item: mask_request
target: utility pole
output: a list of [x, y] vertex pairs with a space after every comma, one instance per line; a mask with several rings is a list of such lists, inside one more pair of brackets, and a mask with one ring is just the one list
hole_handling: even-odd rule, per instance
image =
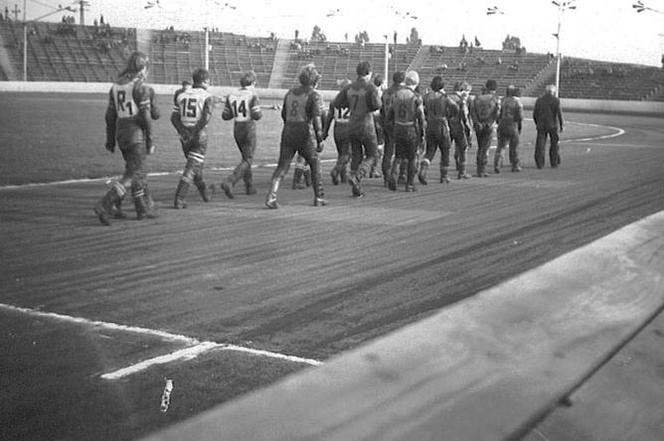
[[[24, 0], [23, 9], [23, 82], [27, 81], [27, 0]], [[15, 11], [17, 9], [15, 4]]]
[[556, 44], [556, 67], [555, 84], [557, 91], [558, 97], [560, 93], [560, 78], [561, 60], [562, 56], [560, 46], [562, 23], [563, 14], [567, 10], [572, 10], [576, 9], [575, 0], [563, 0], [565, 1], [557, 0], [559, 1], [553, 0], [551, 3], [555, 5], [558, 9], [558, 14], [557, 33], [554, 35], [557, 41]]
[[388, 75], [389, 67], [389, 37], [386, 33], [386, 35], [384, 35], [385, 39], [384, 63], [384, 79], [386, 84], [389, 85], [390, 83]]

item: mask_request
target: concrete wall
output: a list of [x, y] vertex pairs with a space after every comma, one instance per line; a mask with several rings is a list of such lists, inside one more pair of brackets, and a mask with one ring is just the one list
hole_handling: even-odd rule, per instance
[[[562, 106], [564, 111], [635, 114], [664, 117], [664, 102], [636, 101], [629, 101], [570, 99], [562, 98]], [[5, 81], [0, 83], [0, 92], [53, 92], [86, 93], [107, 93], [111, 83], [50, 82], [31, 82]], [[265, 99], [282, 99], [285, 92], [285, 89], [260, 89], [259, 95]], [[171, 94], [180, 86], [157, 84], [153, 86], [157, 94]], [[214, 86], [210, 88], [212, 94], [223, 96], [235, 88], [231, 87], [220, 87]], [[533, 108], [535, 97], [522, 97], [522, 102], [526, 108]], [[337, 91], [320, 91], [324, 99], [330, 101], [335, 95]]]

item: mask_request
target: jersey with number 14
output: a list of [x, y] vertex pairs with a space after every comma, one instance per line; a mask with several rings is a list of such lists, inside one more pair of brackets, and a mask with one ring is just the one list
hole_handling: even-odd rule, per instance
[[229, 94], [227, 97], [222, 115], [223, 120], [227, 120], [234, 119], [235, 121], [240, 123], [251, 122], [258, 120], [262, 117], [260, 106], [259, 98], [253, 89], [246, 88], [242, 88]]

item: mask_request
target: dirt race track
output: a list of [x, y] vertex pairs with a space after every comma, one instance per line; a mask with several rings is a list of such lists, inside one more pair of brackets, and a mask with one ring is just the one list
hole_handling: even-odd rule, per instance
[[[523, 138], [522, 155], [525, 167], [522, 173], [491, 173], [488, 178], [439, 184], [437, 166], [432, 167], [430, 184], [413, 193], [387, 191], [379, 179], [366, 180], [367, 197], [353, 199], [347, 186], [333, 187], [329, 181], [330, 160], [324, 162], [325, 190], [330, 206], [312, 207], [312, 190], [290, 190], [290, 177], [279, 192], [280, 210], [267, 210], [263, 204], [273, 166], [255, 168], [258, 196], [237, 195], [232, 201], [219, 194], [206, 205], [191, 191], [187, 210], [169, 208], [179, 175], [172, 173], [149, 178], [153, 195], [162, 205], [159, 219], [115, 221], [110, 227], [100, 226], [91, 208], [107, 189], [101, 180], [0, 188], [0, 230], [2, 266], [0, 270], [0, 370], [4, 398], [0, 407], [0, 440], [125, 440], [150, 433], [416, 320], [664, 208], [664, 129], [659, 118], [570, 114], [565, 115], [572, 130], [563, 133], [561, 168], [534, 168], [532, 139]], [[199, 356], [156, 363], [109, 380], [101, 376], [186, 348], [200, 348]], [[175, 385], [167, 413], [159, 409], [165, 377], [173, 379]], [[218, 182], [228, 171], [209, 171], [207, 182]], [[605, 126], [623, 128], [624, 135], [601, 138], [618, 132]]]

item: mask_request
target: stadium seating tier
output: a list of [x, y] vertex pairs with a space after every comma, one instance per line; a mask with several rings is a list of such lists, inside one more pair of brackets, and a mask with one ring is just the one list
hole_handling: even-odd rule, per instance
[[[148, 53], [152, 63], [150, 81], [157, 84], [177, 84], [189, 78], [193, 69], [204, 65], [204, 31], [140, 30], [140, 36], [149, 35], [148, 42], [137, 38], [137, 29], [106, 26], [84, 26], [61, 23], [30, 22], [27, 29], [27, 80], [33, 81], [111, 82], [124, 67], [124, 61], [133, 50], [140, 48]], [[336, 90], [341, 79], [355, 77], [355, 66], [359, 60], [370, 60], [376, 73], [384, 73], [385, 44], [293, 40], [286, 45], [273, 38], [248, 36], [222, 32], [210, 32], [209, 37], [209, 63], [213, 85], [236, 86], [243, 72], [255, 70], [259, 87], [288, 88], [295, 83], [298, 70], [307, 63], [314, 63], [322, 74], [320, 90]], [[413, 69], [418, 71], [425, 89], [434, 75], [442, 75], [449, 91], [455, 81], [468, 81], [477, 92], [488, 78], [496, 79], [500, 93], [509, 83], [520, 87], [524, 96], [536, 96], [542, 93], [545, 85], [555, 82], [555, 60], [551, 55], [518, 53], [510, 50], [494, 50], [411, 44], [390, 44], [388, 72]], [[640, 65], [568, 58], [561, 65], [561, 97], [570, 98], [664, 101], [664, 69]], [[0, 23], [0, 32], [6, 55], [0, 61], [0, 80], [21, 80], [23, 71], [23, 24], [3, 19]]]

